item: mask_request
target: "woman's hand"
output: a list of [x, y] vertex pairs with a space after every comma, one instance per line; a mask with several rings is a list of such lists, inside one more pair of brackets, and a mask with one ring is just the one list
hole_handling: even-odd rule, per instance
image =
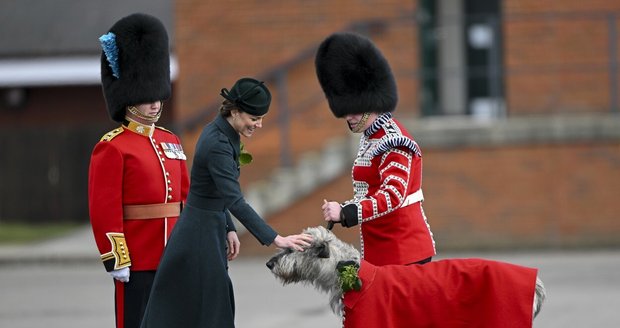
[[231, 261], [235, 259], [239, 254], [240, 250], [240, 242], [238, 238], [237, 233], [234, 231], [229, 231], [227, 234], [227, 257], [229, 261]]
[[289, 248], [293, 249], [297, 251], [303, 251], [304, 247], [308, 247], [312, 241], [312, 237], [307, 234], [299, 234], [297, 235], [291, 235], [284, 237], [277, 235], [274, 240], [274, 244], [278, 247], [284, 249]]
[[340, 222], [340, 216], [342, 209], [339, 203], [331, 201], [324, 200], [324, 204], [322, 206], [323, 213], [325, 221]]

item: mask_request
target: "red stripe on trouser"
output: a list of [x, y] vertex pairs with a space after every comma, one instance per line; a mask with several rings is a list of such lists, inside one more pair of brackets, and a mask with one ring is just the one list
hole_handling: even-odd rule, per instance
[[124, 290], [125, 284], [117, 280], [114, 280], [115, 286], [115, 304], [116, 324], [116, 328], [124, 328]]

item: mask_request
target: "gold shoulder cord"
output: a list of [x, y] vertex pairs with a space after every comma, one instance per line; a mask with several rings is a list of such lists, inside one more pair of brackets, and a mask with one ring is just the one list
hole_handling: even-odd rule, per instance
[[122, 127], [120, 127], [110, 131], [103, 136], [100, 140], [100, 142], [103, 141], [110, 141], [124, 131]]
[[173, 134], [173, 132], [163, 127], [159, 126], [156, 126], [154, 127], [163, 131], [165, 131], [169, 133]]

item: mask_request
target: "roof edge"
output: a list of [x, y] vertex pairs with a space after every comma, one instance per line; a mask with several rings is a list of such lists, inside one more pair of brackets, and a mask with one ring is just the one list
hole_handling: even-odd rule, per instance
[[[0, 59], [0, 88], [25, 87], [60, 86], [73, 85], [101, 85], [100, 66], [100, 55], [95, 56], [44, 57], [23, 59], [24, 58], [10, 58]], [[178, 62], [175, 55], [171, 55], [170, 59], [170, 72], [172, 81], [176, 80], [178, 73]]]

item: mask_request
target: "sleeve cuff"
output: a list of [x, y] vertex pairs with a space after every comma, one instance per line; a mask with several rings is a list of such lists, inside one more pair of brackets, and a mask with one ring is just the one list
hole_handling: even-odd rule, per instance
[[348, 204], [344, 206], [343, 205], [340, 215], [340, 221], [343, 227], [350, 227], [354, 226], [358, 224], [357, 212], [357, 205], [355, 204]]
[[107, 271], [112, 271], [131, 266], [131, 261], [127, 247], [124, 235], [123, 233], [106, 233], [107, 236], [111, 244], [111, 251], [101, 255], [101, 259]]

